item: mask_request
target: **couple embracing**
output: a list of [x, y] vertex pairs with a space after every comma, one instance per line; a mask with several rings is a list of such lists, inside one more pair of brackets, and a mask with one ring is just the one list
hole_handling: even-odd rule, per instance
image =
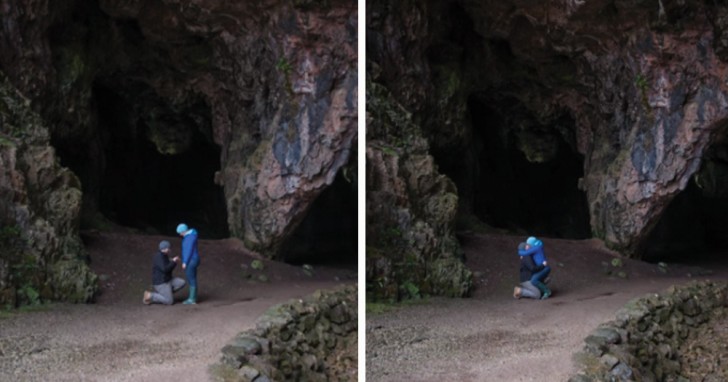
[[518, 247], [518, 252], [520, 259], [520, 286], [515, 286], [513, 297], [518, 298], [523, 297], [537, 299], [546, 299], [551, 295], [551, 291], [546, 285], [551, 269], [548, 265], [545, 255], [543, 242], [535, 237], [529, 237], [525, 243], [520, 243]]
[[170, 305], [174, 303], [173, 293], [183, 288], [187, 283], [180, 278], [172, 276], [172, 273], [177, 264], [181, 262], [190, 286], [188, 299], [183, 302], [183, 304], [196, 304], [197, 298], [197, 270], [200, 260], [197, 246], [198, 236], [196, 229], [191, 229], [185, 224], [179, 224], [176, 230], [178, 234], [182, 237], [182, 258], [176, 256], [170, 259], [169, 257], [171, 245], [168, 241], [162, 241], [159, 245], [159, 252], [154, 256], [153, 265], [152, 277], [154, 292], [145, 291], [143, 299], [144, 304], [158, 303], [159, 304]]

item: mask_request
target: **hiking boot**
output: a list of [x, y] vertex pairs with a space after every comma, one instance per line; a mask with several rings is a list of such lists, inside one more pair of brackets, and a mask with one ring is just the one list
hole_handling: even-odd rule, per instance
[[192, 304], [196, 304], [197, 288], [195, 287], [190, 287], [189, 291], [189, 295], [188, 299], [183, 302], [183, 304], [188, 305]]
[[513, 297], [517, 299], [520, 299], [522, 295], [522, 288], [517, 286], [515, 287], [514, 288]]
[[147, 305], [151, 304], [151, 292], [145, 290], [144, 292], [143, 299], [143, 303]]
[[541, 299], [545, 299], [549, 297], [551, 295], [551, 291], [550, 290], [546, 285], [539, 281], [531, 281], [532, 284], [540, 291], [541, 295]]

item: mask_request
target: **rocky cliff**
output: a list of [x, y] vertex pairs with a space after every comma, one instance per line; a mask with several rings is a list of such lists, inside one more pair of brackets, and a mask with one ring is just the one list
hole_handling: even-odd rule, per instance
[[[344, 193], [355, 194], [350, 175], [355, 172], [351, 153], [356, 141], [357, 99], [357, 30], [356, 1], [295, 1], [269, 0], [256, 2], [100, 0], [96, 2], [0, 1], [0, 70], [8, 77], [10, 90], [20, 93], [48, 131], [48, 140], [39, 144], [60, 157], [61, 163], [76, 174], [75, 190], [83, 189], [78, 208], [68, 211], [66, 218], [92, 227], [106, 220], [171, 235], [175, 222], [185, 221], [213, 236], [238, 236], [250, 247], [272, 257], [284, 257], [280, 250], [312, 208], [315, 200], [336, 181], [348, 183]], [[67, 233], [78, 241], [77, 228]], [[346, 168], [347, 176], [336, 177]]]
[[[458, 205], [457, 189], [449, 178], [439, 173], [432, 156], [428, 154], [429, 146], [418, 125], [412, 122], [410, 115], [385, 87], [367, 80], [366, 212], [367, 228], [366, 267], [367, 295], [369, 299], [395, 301], [405, 298], [418, 298], [425, 295], [463, 296], [469, 292], [473, 278], [461, 261], [462, 256], [459, 245], [454, 235], [454, 220]], [[377, 68], [373, 67], [368, 76], [376, 78]]]
[[[538, 2], [516, 1], [373, 1], [367, 5], [367, 63], [381, 71], [373, 81], [387, 90], [422, 131], [439, 171], [455, 182], [460, 213], [474, 216], [487, 224], [520, 233], [571, 238], [597, 237], [624, 254], [641, 258], [658, 248], [698, 250], [723, 237], [728, 223], [709, 209], [725, 205], [725, 194], [720, 186], [726, 177], [725, 128], [728, 116], [725, 33], [728, 7], [722, 2], [608, 1], [574, 1]], [[380, 220], [370, 205], [391, 203], [383, 198], [368, 204], [368, 224], [378, 224]], [[397, 134], [385, 133], [378, 137], [378, 145], [394, 145], [400, 138]]]
[[96, 290], [96, 277], [86, 265], [86, 254], [78, 235], [79, 214], [81, 206], [81, 193], [79, 180], [72, 172], [60, 166], [54, 150], [49, 144], [49, 134], [40, 117], [29, 109], [30, 101], [18, 93], [9, 83], [6, 77], [0, 74], [0, 172], [0, 304], [5, 307], [20, 304], [35, 304], [43, 300], [57, 299], [75, 302], [86, 302], [91, 300]]

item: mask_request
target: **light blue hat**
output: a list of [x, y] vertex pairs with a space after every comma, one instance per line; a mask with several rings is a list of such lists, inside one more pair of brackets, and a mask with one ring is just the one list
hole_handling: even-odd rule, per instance
[[528, 245], [532, 246], [536, 246], [539, 240], [535, 237], [529, 237], [526, 242]]
[[189, 230], [188, 226], [186, 224], [182, 223], [177, 226], [176, 231], [179, 234], [181, 234]]

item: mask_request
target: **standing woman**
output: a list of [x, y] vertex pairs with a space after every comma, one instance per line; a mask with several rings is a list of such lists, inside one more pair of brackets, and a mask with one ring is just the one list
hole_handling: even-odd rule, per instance
[[197, 292], [197, 268], [200, 261], [197, 242], [198, 242], [198, 235], [196, 229], [191, 229], [185, 224], [183, 223], [178, 225], [176, 231], [182, 238], [182, 266], [185, 271], [190, 288], [189, 289], [189, 298], [182, 303], [184, 304], [196, 304]]

